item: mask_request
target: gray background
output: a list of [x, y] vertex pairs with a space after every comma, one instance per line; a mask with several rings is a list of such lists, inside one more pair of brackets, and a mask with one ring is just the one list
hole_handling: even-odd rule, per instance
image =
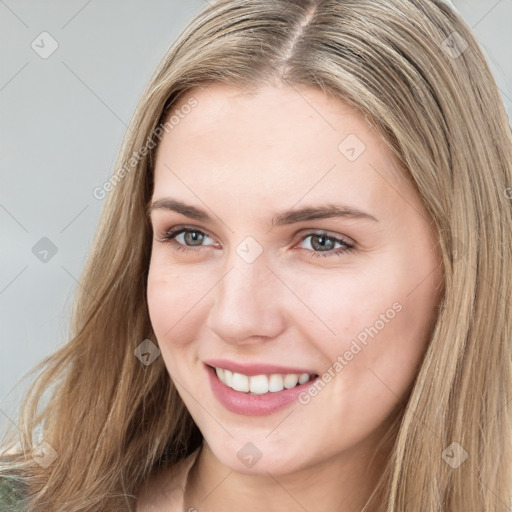
[[[22, 378], [23, 374], [65, 342], [73, 295], [98, 222], [103, 201], [94, 198], [91, 192], [109, 178], [128, 121], [148, 79], [168, 47], [184, 26], [205, 4], [205, 0], [123, 0], [82, 0], [36, 1], [0, 0], [0, 63], [0, 141], [0, 224], [1, 228], [0, 309], [0, 423], [15, 420], [20, 398], [30, 381]], [[503, 97], [510, 119], [512, 114], [512, 0], [460, 0], [453, 2], [475, 32], [486, 54]], [[31, 250], [42, 237], [49, 238], [58, 251], [42, 263]], [[30, 46], [34, 40], [38, 52], [48, 51], [53, 41], [46, 36], [43, 49], [39, 35], [46, 30], [58, 44], [57, 50], [45, 60]]]

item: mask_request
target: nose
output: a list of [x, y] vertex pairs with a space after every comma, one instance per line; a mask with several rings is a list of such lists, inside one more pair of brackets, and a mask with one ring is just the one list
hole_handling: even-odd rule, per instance
[[284, 312], [285, 308], [284, 286], [267, 266], [266, 261], [262, 256], [252, 263], [246, 263], [235, 254], [231, 260], [231, 264], [218, 284], [212, 291], [215, 295], [214, 302], [207, 319], [207, 325], [219, 338], [228, 343], [236, 344], [245, 343], [255, 343], [270, 340], [278, 336], [285, 329], [286, 319]]

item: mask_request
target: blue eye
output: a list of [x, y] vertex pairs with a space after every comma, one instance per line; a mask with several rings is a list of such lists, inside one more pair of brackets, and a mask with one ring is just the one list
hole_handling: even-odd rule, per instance
[[[301, 243], [311, 238], [309, 244], [311, 249], [303, 249], [307, 251], [311, 257], [319, 257], [340, 256], [349, 252], [354, 249], [354, 245], [346, 240], [329, 235], [325, 232], [315, 232], [304, 235], [301, 239]], [[176, 226], [163, 233], [162, 238], [159, 242], [171, 243], [177, 251], [192, 251], [196, 252], [206, 245], [214, 245], [214, 242], [207, 244], [202, 243], [208, 239], [213, 240], [206, 233], [197, 228]]]
[[[174, 227], [164, 233], [162, 242], [173, 242], [177, 250], [188, 251], [186, 250], [198, 251], [193, 246], [202, 247], [201, 243], [207, 238], [211, 238], [207, 234], [200, 230], [195, 228], [186, 228]], [[181, 242], [179, 239], [181, 236]], [[212, 245], [211, 243], [206, 245]]]
[[[313, 251], [308, 251], [312, 257], [319, 257], [340, 256], [354, 249], [354, 245], [340, 238], [331, 236], [324, 232], [312, 233], [305, 235], [302, 239], [302, 243], [309, 238], [311, 239], [309, 244]], [[334, 250], [337, 243], [340, 247]]]

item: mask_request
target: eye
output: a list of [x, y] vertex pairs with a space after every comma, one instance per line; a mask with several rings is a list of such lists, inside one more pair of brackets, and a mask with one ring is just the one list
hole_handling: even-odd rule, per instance
[[[340, 256], [354, 250], [354, 244], [342, 238], [331, 236], [327, 232], [317, 232], [309, 233], [302, 237], [301, 244], [310, 239], [306, 244], [310, 246], [303, 248], [312, 257], [321, 257]], [[210, 236], [200, 229], [193, 227], [175, 226], [165, 231], [159, 241], [163, 243], [171, 243], [177, 251], [190, 251], [197, 252], [202, 247], [215, 244]], [[211, 243], [202, 243], [209, 239]]]
[[194, 249], [195, 246], [200, 247], [204, 245], [214, 245], [213, 243], [207, 244], [202, 243], [207, 239], [211, 239], [206, 233], [199, 229], [191, 227], [184, 227], [176, 226], [162, 233], [162, 238], [158, 241], [165, 243], [171, 243], [177, 250], [186, 251], [197, 251], [200, 249]]
[[[319, 257], [340, 256], [354, 250], [354, 244], [351, 243], [344, 239], [332, 236], [325, 232], [321, 232], [317, 233], [309, 233], [302, 238], [302, 243], [309, 239], [311, 240], [305, 245], [309, 245], [308, 251], [311, 257]], [[337, 244], [338, 248], [334, 250]]]

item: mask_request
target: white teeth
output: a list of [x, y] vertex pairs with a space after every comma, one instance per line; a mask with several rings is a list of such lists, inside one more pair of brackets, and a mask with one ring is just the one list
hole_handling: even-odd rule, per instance
[[306, 373], [302, 374], [288, 374], [284, 375], [278, 374], [249, 376], [220, 368], [215, 368], [216, 373], [220, 381], [226, 385], [237, 391], [261, 395], [270, 392], [277, 392], [295, 387], [298, 384], [304, 384], [310, 380], [312, 376]]
[[258, 394], [263, 394], [269, 392], [269, 385], [268, 378], [264, 375], [258, 375], [256, 376], [251, 376], [249, 379], [249, 389], [251, 393]]
[[232, 387], [233, 374], [234, 373], [226, 369], [224, 369], [224, 381], [223, 379], [219, 377], [221, 381], [227, 385], [227, 386]]
[[284, 387], [288, 389], [289, 389], [296, 386], [298, 381], [298, 377], [300, 377], [296, 374], [287, 374], [284, 379]]
[[276, 374], [272, 374], [269, 379], [269, 381], [268, 388], [270, 392], [277, 392], [283, 390], [284, 388], [282, 375]]
[[309, 381], [310, 377], [309, 378], [309, 374], [305, 373], [300, 375], [298, 380], [299, 384], [302, 384]]
[[249, 392], [249, 377], [245, 375], [234, 372], [232, 378], [232, 388], [238, 391], [247, 392]]

